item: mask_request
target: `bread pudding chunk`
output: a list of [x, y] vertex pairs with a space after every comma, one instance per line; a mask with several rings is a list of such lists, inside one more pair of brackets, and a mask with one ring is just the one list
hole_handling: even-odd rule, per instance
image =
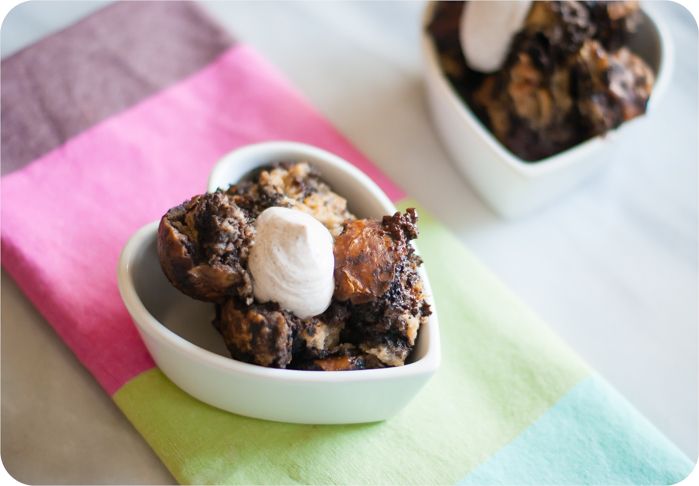
[[171, 209], [162, 217], [158, 230], [157, 247], [161, 266], [167, 278], [178, 290], [195, 299], [221, 303], [226, 297], [235, 296], [246, 302], [252, 302], [252, 283], [247, 267], [247, 258], [254, 236], [254, 228], [244, 211], [230, 198], [221, 191], [197, 196]]
[[347, 371], [369, 369], [382, 368], [386, 366], [373, 355], [361, 352], [354, 346], [350, 344], [343, 344], [332, 354], [323, 358], [310, 360], [299, 364], [298, 369], [314, 371]]
[[227, 347], [233, 358], [246, 362], [269, 367], [284, 368], [291, 362], [293, 338], [294, 334], [299, 326], [300, 319], [289, 312], [280, 309], [278, 305], [273, 303], [248, 305], [242, 304], [236, 299], [229, 299], [221, 306], [214, 324], [221, 334]]
[[419, 329], [426, 321], [431, 312], [425, 297], [418, 269], [422, 262], [410, 242], [417, 237], [417, 212], [409, 208], [405, 213], [396, 213], [392, 216], [385, 216], [382, 221], [368, 220], [358, 220], [347, 223], [344, 230], [336, 240], [335, 247], [336, 271], [336, 299], [349, 302], [350, 316], [345, 332], [347, 341], [355, 344], [364, 352], [374, 356], [384, 365], [397, 366], [404, 364], [415, 344]]
[[300, 324], [294, 345], [294, 353], [295, 357], [292, 367], [304, 367], [303, 363], [312, 360], [326, 357], [337, 352], [341, 344], [342, 335], [349, 317], [349, 310], [346, 304], [334, 300], [330, 307], [322, 315], [309, 319], [304, 319]]

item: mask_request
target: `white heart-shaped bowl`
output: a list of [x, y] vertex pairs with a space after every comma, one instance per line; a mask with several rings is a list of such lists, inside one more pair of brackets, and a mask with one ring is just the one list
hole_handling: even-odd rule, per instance
[[[197, 301], [177, 291], [167, 280], [160, 267], [156, 247], [157, 220], [141, 228], [129, 239], [121, 254], [118, 271], [118, 284], [123, 301], [156, 364], [177, 386], [201, 401], [236, 414], [276, 421], [312, 424], [331, 424], [373, 422], [387, 419], [402, 409], [417, 393], [438, 368], [440, 361], [438, 321], [426, 272], [421, 268], [420, 272], [433, 312], [428, 323], [420, 329], [415, 349], [408, 363], [402, 367], [338, 372], [306, 371], [266, 368], [232, 359], [212, 323], [214, 305]], [[360, 217], [378, 217], [396, 212], [396, 208], [374, 182], [352, 165], [331, 153], [304, 144], [289, 142], [268, 142], [240, 148], [223, 157], [213, 170], [209, 180], [209, 191], [235, 183], [258, 167], [279, 161], [309, 161], [334, 190], [348, 200], [350, 210]]]

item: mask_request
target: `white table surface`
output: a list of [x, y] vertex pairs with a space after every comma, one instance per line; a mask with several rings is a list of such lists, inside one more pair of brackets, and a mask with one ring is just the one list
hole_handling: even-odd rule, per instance
[[[418, 26], [422, 3], [280, 3], [214, 2], [204, 6], [240, 39], [252, 44], [283, 72], [350, 140], [411, 195], [444, 221], [458, 237], [556, 330], [574, 348], [690, 457], [697, 458], [697, 325], [698, 321], [697, 196], [697, 29], [689, 13], [674, 3], [651, 5], [669, 25], [677, 48], [675, 68], [665, 102], [643, 122], [629, 127], [617, 160], [607, 170], [553, 207], [520, 221], [502, 221], [486, 208], [452, 166], [431, 125], [423, 96]], [[174, 480], [88, 373], [80, 365], [17, 288], [13, 281], [2, 273], [2, 461], [15, 478], [28, 483], [168, 483]], [[100, 7], [94, 2], [22, 3], [11, 12], [2, 28], [3, 57]]]

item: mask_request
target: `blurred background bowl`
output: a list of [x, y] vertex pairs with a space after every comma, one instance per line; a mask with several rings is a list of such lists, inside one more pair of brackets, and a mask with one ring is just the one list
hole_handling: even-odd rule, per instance
[[657, 76], [645, 115], [628, 121], [604, 135], [592, 138], [562, 152], [536, 162], [527, 162], [517, 157], [500, 143], [488, 128], [484, 126], [468, 105], [456, 92], [440, 67], [436, 48], [427, 29], [432, 17], [436, 2], [429, 2], [424, 10], [422, 30], [422, 46], [427, 97], [434, 125], [452, 160], [480, 196], [495, 212], [504, 217], [516, 217], [533, 211], [566, 194], [613, 159], [617, 139], [625, 134], [627, 125], [646, 121], [661, 101], [672, 71], [673, 49], [671, 39], [661, 20], [649, 10], [642, 10], [643, 21], [628, 43], [630, 49], [648, 63]]

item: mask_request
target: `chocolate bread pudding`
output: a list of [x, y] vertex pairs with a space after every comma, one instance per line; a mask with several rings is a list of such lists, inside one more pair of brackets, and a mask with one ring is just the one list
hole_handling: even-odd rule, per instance
[[415, 346], [419, 330], [431, 314], [418, 270], [422, 262], [410, 242], [418, 236], [417, 215], [414, 209], [385, 216], [381, 220], [359, 219], [348, 210], [346, 200], [331, 190], [309, 163], [302, 162], [279, 162], [256, 171], [249, 179], [216, 192], [197, 196], [171, 209], [162, 217], [158, 232], [158, 253], [164, 273], [175, 287], [190, 297], [211, 302], [216, 306], [216, 317], [213, 322], [234, 359], [263, 366], [318, 371], [341, 371], [399, 366], [405, 364]]
[[162, 218], [158, 230], [158, 252], [162, 268], [169, 281], [179, 290], [193, 298], [206, 301], [219, 302], [234, 294], [248, 303], [252, 301], [252, 285], [250, 276], [246, 269], [247, 254], [254, 235], [254, 229], [250, 222], [249, 215], [224, 193], [217, 192], [197, 196], [169, 210]]
[[409, 241], [417, 237], [417, 215], [414, 209], [408, 209], [406, 213], [383, 217], [383, 221], [359, 220], [347, 223], [343, 232], [335, 241], [336, 265], [335, 269], [336, 289], [335, 297], [341, 301], [347, 301], [352, 311], [346, 331], [350, 342], [356, 343], [363, 352], [374, 356], [384, 363], [390, 365], [398, 365], [403, 363], [414, 346], [419, 327], [430, 313], [417, 269], [422, 262]]
[[637, 29], [642, 19], [637, 1], [567, 1], [532, 1], [515, 32], [499, 68], [489, 72], [479, 70], [470, 65], [462, 47], [468, 36], [462, 30], [466, 24], [463, 20], [472, 2], [436, 2], [432, 20], [427, 28], [434, 41], [441, 67], [455, 90], [499, 141], [520, 159], [534, 162], [558, 153], [595, 136], [600, 135], [645, 112], [654, 82], [654, 73], [645, 62], [628, 48], [629, 38]]

